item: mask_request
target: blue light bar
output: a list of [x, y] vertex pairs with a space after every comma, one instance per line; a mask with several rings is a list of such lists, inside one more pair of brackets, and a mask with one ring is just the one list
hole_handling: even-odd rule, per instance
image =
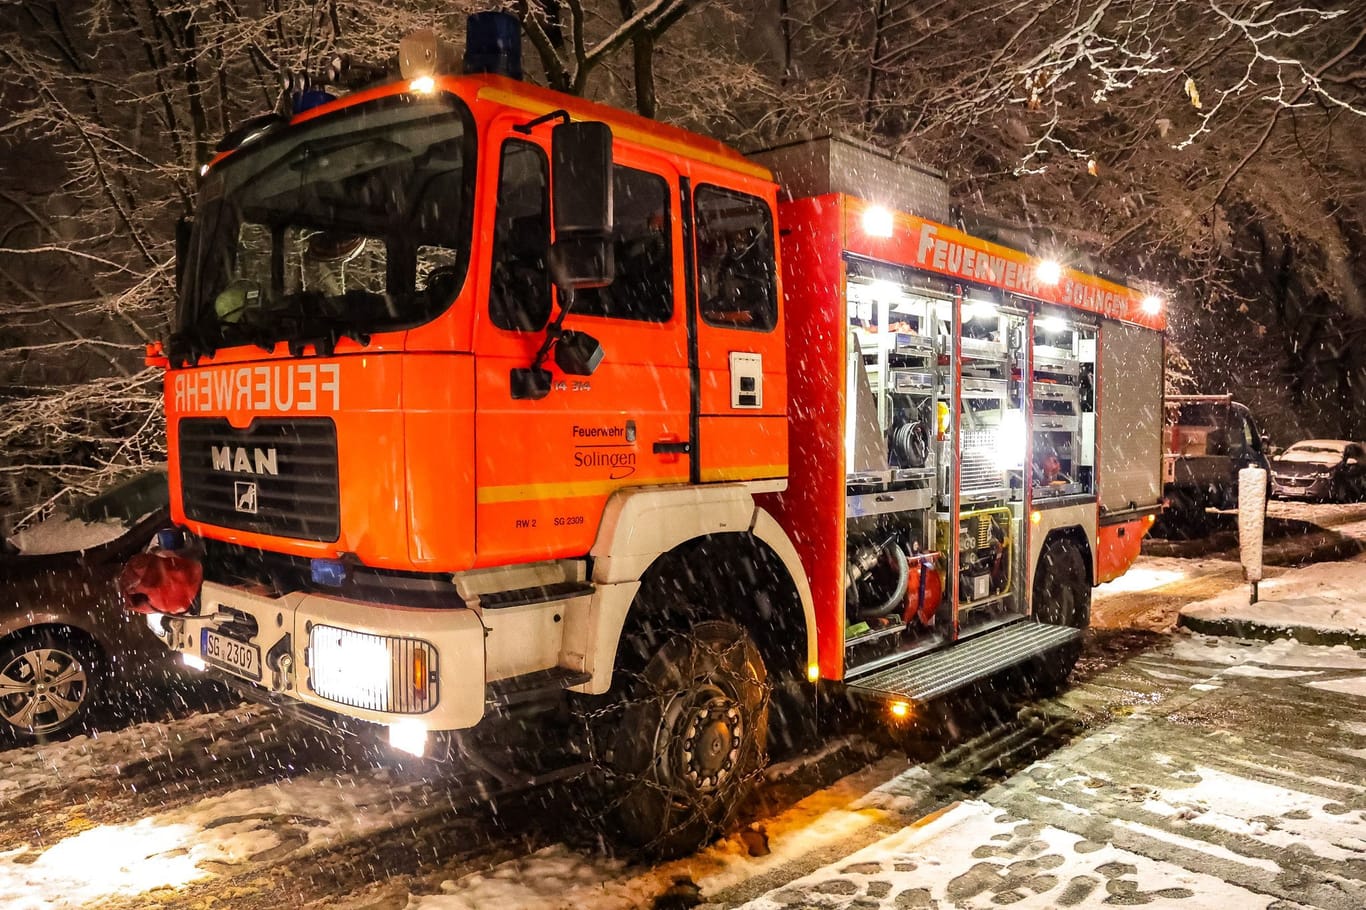
[[157, 547], [162, 550], [173, 551], [181, 549], [187, 540], [184, 530], [178, 527], [171, 527], [158, 530], [156, 535]]
[[470, 15], [467, 19], [467, 33], [463, 69], [466, 74], [488, 73], [520, 80], [522, 76], [520, 22], [514, 15], [499, 11], [486, 11]]
[[314, 558], [310, 564], [310, 577], [314, 584], [333, 587], [338, 587], [344, 584], [347, 578], [347, 567], [342, 561], [334, 559]]
[[326, 91], [315, 89], [306, 89], [292, 94], [292, 108], [295, 115], [302, 113], [313, 108], [321, 106], [335, 100], [337, 97]]

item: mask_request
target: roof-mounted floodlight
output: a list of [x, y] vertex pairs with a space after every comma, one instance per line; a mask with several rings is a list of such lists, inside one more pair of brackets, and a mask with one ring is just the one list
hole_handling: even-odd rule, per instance
[[862, 215], [862, 230], [869, 237], [890, 238], [894, 233], [894, 218], [891, 211], [881, 206], [874, 205], [865, 209]]
[[1050, 258], [1040, 261], [1035, 268], [1035, 276], [1041, 284], [1048, 286], [1055, 286], [1060, 282], [1062, 275], [1062, 266], [1055, 260]]
[[1140, 306], [1144, 313], [1150, 315], [1158, 315], [1163, 310], [1163, 301], [1158, 295], [1149, 294], [1142, 299]]
[[411, 33], [401, 39], [399, 49], [399, 66], [402, 77], [408, 80], [414, 80], [420, 77], [430, 77], [455, 71], [456, 52], [450, 45], [440, 40], [432, 29], [421, 29]]

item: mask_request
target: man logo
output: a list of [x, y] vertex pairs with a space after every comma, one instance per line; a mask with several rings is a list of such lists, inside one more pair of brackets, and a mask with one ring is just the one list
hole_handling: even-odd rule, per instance
[[258, 494], [257, 483], [237, 481], [235, 485], [235, 511], [252, 514], [258, 514]]

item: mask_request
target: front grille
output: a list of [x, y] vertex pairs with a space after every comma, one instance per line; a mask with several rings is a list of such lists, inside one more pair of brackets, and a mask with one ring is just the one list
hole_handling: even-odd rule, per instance
[[189, 418], [179, 421], [179, 462], [184, 509], [188, 518], [222, 527], [296, 539], [330, 542], [338, 540], [340, 528], [336, 427], [330, 418], [282, 419], [259, 419], [240, 431], [221, 418]]
[[434, 708], [439, 699], [437, 653], [429, 643], [420, 640], [370, 634], [319, 624], [312, 627], [309, 639], [310, 686], [315, 693], [333, 702], [358, 708], [395, 713], [418, 714]]

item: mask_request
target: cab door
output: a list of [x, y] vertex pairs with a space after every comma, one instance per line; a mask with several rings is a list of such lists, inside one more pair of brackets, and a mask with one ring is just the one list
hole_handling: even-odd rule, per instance
[[695, 283], [689, 324], [696, 342], [693, 360], [695, 375], [694, 481], [702, 483], [781, 478], [787, 477], [786, 363], [780, 310], [772, 190], [762, 195], [700, 181], [688, 187]]
[[550, 394], [538, 400], [514, 398], [510, 371], [530, 366], [559, 301], [546, 268], [550, 237], [548, 129], [528, 137], [507, 130], [500, 140], [496, 186], [484, 197], [493, 200], [488, 259], [479, 271], [487, 284], [476, 326], [476, 548], [478, 565], [582, 555], [591, 548], [607, 496], [622, 486], [687, 482], [690, 397], [677, 175], [664, 161], [618, 144], [614, 150], [614, 246], [616, 277], [610, 287], [578, 292], [563, 327], [590, 334], [600, 342], [605, 355], [591, 376], [564, 375], [548, 356], [544, 365], [552, 375]]

